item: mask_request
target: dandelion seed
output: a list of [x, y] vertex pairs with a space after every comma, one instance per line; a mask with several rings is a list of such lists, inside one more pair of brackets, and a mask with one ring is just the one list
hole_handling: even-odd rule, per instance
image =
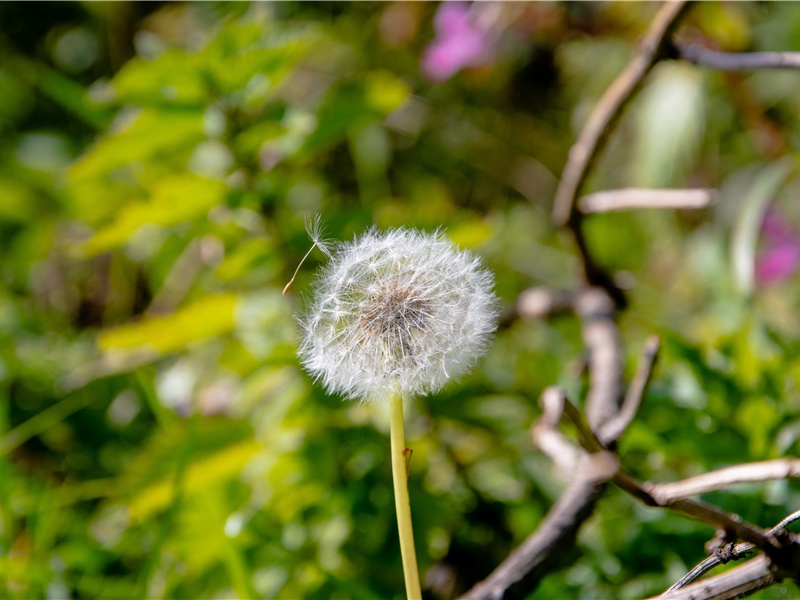
[[318, 213], [311, 217], [306, 216], [305, 225], [307, 234], [313, 242], [312, 246], [299, 263], [292, 277], [283, 289], [282, 294], [284, 296], [293, 283], [302, 265], [316, 246], [330, 259], [332, 255], [329, 249], [329, 242], [324, 239], [324, 228], [321, 221], [321, 217]]
[[427, 394], [437, 391], [450, 379], [466, 374], [481, 355], [496, 325], [497, 313], [492, 276], [472, 254], [460, 250], [440, 233], [428, 234], [409, 229], [397, 229], [381, 232], [373, 228], [352, 242], [339, 245], [315, 283], [311, 303], [301, 322], [305, 334], [298, 353], [306, 369], [330, 391], [355, 399], [377, 400], [386, 398], [393, 393], [406, 395]]

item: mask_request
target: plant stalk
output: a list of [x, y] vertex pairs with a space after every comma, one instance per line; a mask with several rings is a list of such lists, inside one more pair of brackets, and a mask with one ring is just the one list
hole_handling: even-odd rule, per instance
[[392, 393], [390, 401], [390, 422], [391, 456], [396, 511], [407, 598], [411, 600], [421, 600], [421, 591], [414, 542], [407, 482], [408, 474], [407, 464], [405, 458], [405, 449], [402, 396], [397, 393]]

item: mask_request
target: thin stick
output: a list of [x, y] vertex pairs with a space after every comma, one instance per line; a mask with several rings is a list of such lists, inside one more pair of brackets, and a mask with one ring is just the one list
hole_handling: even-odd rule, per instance
[[411, 600], [421, 600], [421, 591], [413, 535], [407, 479], [408, 475], [406, 463], [405, 450], [402, 395], [393, 392], [390, 401], [390, 421], [391, 457], [396, 511], [403, 567], [407, 597]]
[[704, 66], [723, 71], [733, 71], [767, 69], [800, 69], [800, 52], [770, 52], [736, 53], [722, 52], [688, 44], [676, 44], [677, 53], [679, 57], [699, 66]]
[[[686, 575], [664, 592], [663, 597], [667, 597], [673, 592], [684, 587], [694, 581], [707, 572], [720, 564], [724, 564], [731, 560], [737, 560], [743, 557], [748, 553], [755, 549], [754, 543], [745, 542], [732, 546], [724, 560], [721, 556], [715, 553], [705, 559], [695, 567]], [[780, 522], [768, 531], [769, 534], [774, 534], [800, 518], [800, 511], [795, 511]]]
[[687, 210], [707, 208], [716, 202], [716, 190], [704, 188], [694, 189], [652, 189], [624, 188], [626, 189], [606, 190], [584, 196], [579, 200], [578, 208], [583, 214], [650, 209], [674, 209]]
[[598, 434], [598, 438], [606, 445], [618, 440], [633, 420], [638, 410], [649, 382], [653, 367], [657, 358], [660, 346], [660, 339], [653, 334], [647, 341], [641, 364], [623, 399], [622, 405], [617, 414], [603, 425]]
[[688, 4], [683, 0], [665, 2], [660, 8], [643, 39], [635, 56], [607, 89], [587, 120], [576, 142], [571, 148], [555, 198], [552, 216], [556, 225], [563, 226], [576, 217], [575, 200], [593, 164], [597, 160], [612, 127], [641, 84], [645, 77], [662, 56], [669, 36]]
[[652, 484], [647, 491], [661, 502], [702, 494], [712, 491], [726, 488], [739, 483], [756, 482], [800, 477], [800, 459], [785, 458], [737, 465], [720, 469], [676, 482]]

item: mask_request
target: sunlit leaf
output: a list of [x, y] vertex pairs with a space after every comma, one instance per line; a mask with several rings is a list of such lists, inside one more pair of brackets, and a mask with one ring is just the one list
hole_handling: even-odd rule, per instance
[[794, 169], [794, 163], [790, 159], [772, 163], [763, 169], [753, 182], [749, 192], [743, 202], [739, 216], [736, 222], [731, 241], [732, 266], [736, 282], [741, 292], [747, 295], [753, 294], [755, 282], [755, 258], [758, 239], [766, 210], [771, 200], [789, 175]]
[[211, 91], [203, 72], [203, 64], [197, 55], [178, 50], [169, 50], [153, 60], [137, 57], [126, 63], [115, 76], [112, 82], [119, 102], [147, 106], [171, 105], [176, 106], [201, 106], [210, 99]]
[[203, 139], [203, 122], [204, 110], [163, 109], [148, 109], [139, 111], [120, 129], [99, 140], [92, 149], [73, 165], [69, 172], [72, 181], [104, 175], [113, 170], [144, 160], [166, 158], [168, 154], [191, 148], [193, 144]]
[[235, 313], [238, 302], [238, 294], [226, 293], [204, 297], [178, 310], [171, 315], [146, 318], [140, 321], [124, 325], [99, 333], [97, 344], [103, 350], [109, 350], [150, 347], [163, 353], [173, 352], [190, 344], [232, 332], [235, 322]]
[[[221, 449], [210, 455], [192, 462], [187, 466], [182, 492], [188, 496], [205, 488], [218, 485], [222, 482], [238, 478], [243, 468], [262, 447], [254, 440], [246, 440]], [[135, 495], [127, 505], [130, 516], [136, 523], [145, 520], [169, 504], [175, 493], [173, 477], [167, 476], [163, 480], [148, 486]]]
[[113, 222], [100, 230], [82, 245], [81, 250], [87, 255], [97, 254], [126, 243], [134, 232], [144, 225], [167, 227], [204, 216], [214, 206], [220, 203], [226, 191], [226, 186], [222, 182], [190, 174], [182, 174], [168, 177], [155, 183], [146, 202], [131, 202], [121, 208], [117, 213]]

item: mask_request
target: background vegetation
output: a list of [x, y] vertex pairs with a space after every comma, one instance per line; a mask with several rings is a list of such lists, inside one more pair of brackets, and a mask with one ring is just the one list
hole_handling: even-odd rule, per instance
[[[435, 3], [54, 3], [0, 3], [0, 596], [12, 598], [302, 598], [400, 598], [403, 580], [393, 511], [385, 409], [326, 396], [297, 366], [295, 313], [322, 254], [314, 252], [287, 296], [280, 292], [309, 246], [303, 216], [319, 211], [334, 239], [349, 239], [369, 226], [444, 227], [452, 240], [481, 254], [497, 276], [497, 291], [510, 315], [474, 375], [408, 407], [407, 442], [414, 450], [409, 483], [424, 586], [430, 598], [451, 598], [484, 577], [535, 528], [569, 478], [532, 447], [527, 429], [540, 412], [536, 400], [543, 387], [557, 382], [579, 398], [582, 345], [574, 318], [526, 322], [510, 316], [518, 293], [532, 285], [574, 286], [579, 261], [570, 240], [550, 224], [551, 197], [575, 135], [606, 86], [623, 67], [658, 6], [650, 3], [489, 4], [470, 7], [473, 55], [451, 58], [445, 9]], [[595, 216], [587, 224], [588, 243], [602, 263], [629, 289], [630, 306], [620, 322], [631, 374], [646, 337], [656, 331], [665, 343], [654, 383], [619, 449], [626, 467], [641, 479], [669, 481], [734, 463], [796, 455], [800, 433], [800, 287], [794, 271], [800, 258], [797, 148], [800, 141], [800, 74], [791, 71], [724, 74], [675, 61], [660, 64], [625, 115], [587, 189], [644, 186], [719, 188], [720, 200], [713, 209], [696, 212], [655, 211]], [[610, 488], [560, 569], [544, 580], [531, 598], [637, 597], [662, 591], [705, 555], [703, 544], [714, 533], [705, 525], [645, 507]], [[682, 36], [725, 50], [800, 48], [800, 13], [792, 3], [709, 3], [693, 6], [682, 25]], [[707, 499], [766, 528], [800, 506], [800, 487], [782, 481], [708, 495]], [[757, 279], [750, 285], [732, 260], [747, 231], [760, 232]], [[800, 591], [790, 584], [762, 592], [762, 597], [793, 597]]]

